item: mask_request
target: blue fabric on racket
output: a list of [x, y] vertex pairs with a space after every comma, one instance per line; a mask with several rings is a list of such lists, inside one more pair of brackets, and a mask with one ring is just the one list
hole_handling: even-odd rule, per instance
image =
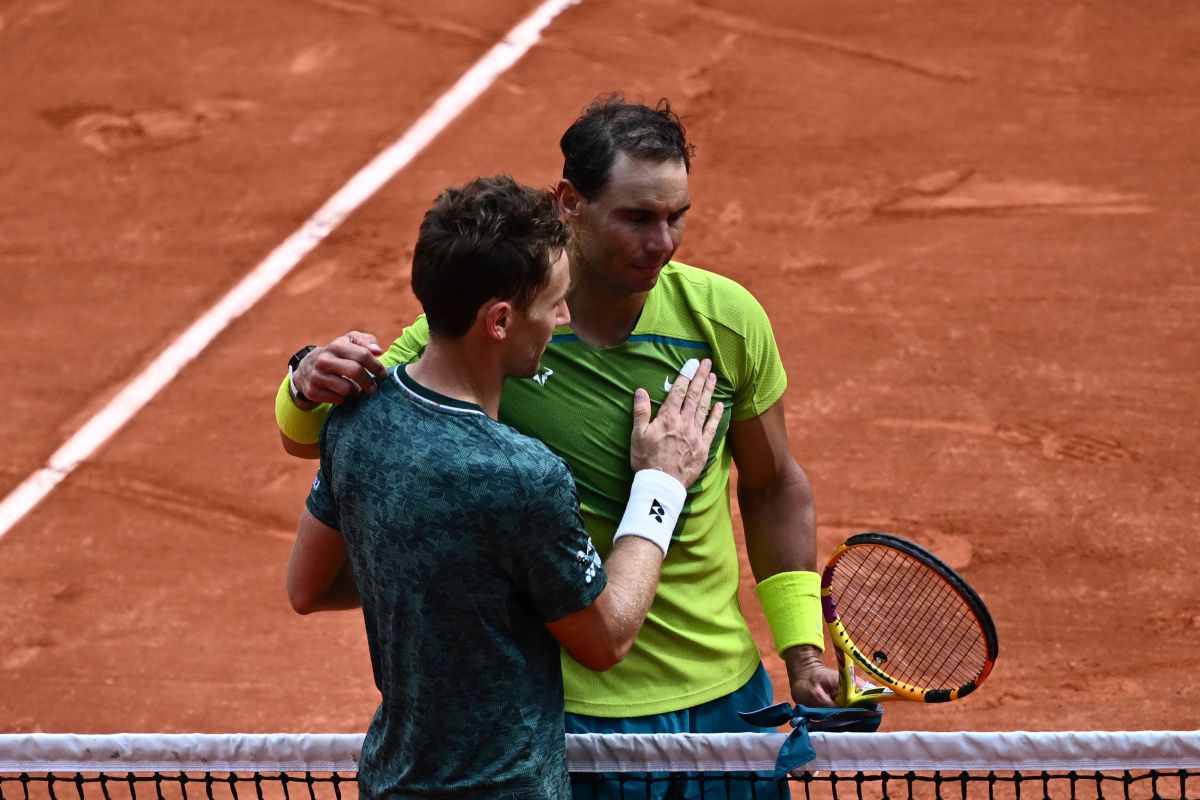
[[816, 758], [816, 754], [811, 744], [810, 731], [821, 732], [875, 732], [881, 723], [883, 713], [880, 707], [822, 708], [794, 705], [784, 702], [753, 711], [737, 712], [746, 722], [757, 726], [774, 728], [786, 723], [793, 729], [782, 745], [777, 757], [774, 775], [775, 780], [782, 780], [791, 772]]

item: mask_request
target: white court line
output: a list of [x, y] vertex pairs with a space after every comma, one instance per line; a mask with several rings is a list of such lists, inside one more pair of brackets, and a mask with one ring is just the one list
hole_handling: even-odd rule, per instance
[[400, 171], [503, 74], [531, 49], [547, 26], [567, 8], [583, 0], [546, 0], [477, 62], [416, 121], [405, 134], [359, 171], [297, 230], [264, 259], [246, 277], [167, 348], [51, 456], [46, 465], [32, 474], [0, 503], [0, 539], [79, 465], [116, 433], [229, 324], [252, 307], [352, 213]]

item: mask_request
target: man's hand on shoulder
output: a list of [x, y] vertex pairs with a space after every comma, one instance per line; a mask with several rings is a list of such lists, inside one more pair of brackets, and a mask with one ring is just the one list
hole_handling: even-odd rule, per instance
[[376, 380], [387, 371], [377, 357], [384, 352], [374, 335], [352, 331], [323, 347], [318, 347], [305, 356], [293, 371], [292, 379], [297, 391], [312, 403], [327, 403], [340, 404], [345, 399], [373, 393], [377, 388]]

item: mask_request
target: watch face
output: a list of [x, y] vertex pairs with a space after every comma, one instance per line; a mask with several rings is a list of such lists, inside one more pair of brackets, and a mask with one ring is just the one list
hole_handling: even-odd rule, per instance
[[316, 349], [316, 345], [308, 345], [295, 353], [289, 361], [289, 369], [292, 370], [296, 369], [307, 354]]

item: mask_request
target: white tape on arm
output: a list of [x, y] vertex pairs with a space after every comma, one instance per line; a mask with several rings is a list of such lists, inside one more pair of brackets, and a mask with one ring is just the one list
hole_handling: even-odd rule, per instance
[[635, 475], [625, 513], [614, 536], [614, 542], [623, 536], [632, 535], [647, 539], [656, 544], [666, 555], [674, 529], [687, 497], [687, 490], [678, 480], [664, 472], [652, 469], [639, 470]]

